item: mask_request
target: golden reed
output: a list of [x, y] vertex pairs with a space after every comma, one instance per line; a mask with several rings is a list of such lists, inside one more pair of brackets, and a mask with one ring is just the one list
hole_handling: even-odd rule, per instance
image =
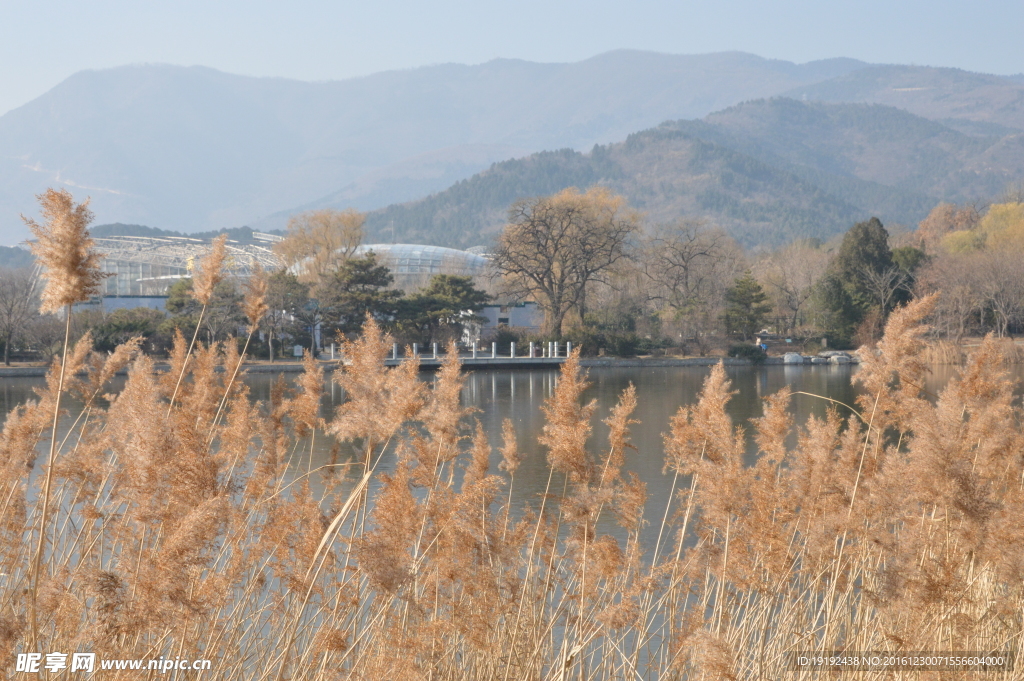
[[[923, 298], [893, 314], [884, 338], [856, 376], [864, 389], [854, 411], [794, 424], [786, 390], [769, 397], [753, 426], [760, 455], [755, 466], [744, 466], [744, 431], [724, 411], [732, 391], [722, 366], [713, 369], [696, 404], [679, 409], [664, 437], [664, 467], [674, 490], [668, 499], [648, 499], [644, 484], [625, 469], [631, 451], [632, 411], [643, 396], [628, 388], [606, 419], [611, 438], [602, 448], [591, 442], [595, 404], [581, 402], [586, 380], [574, 355], [564, 364], [554, 396], [546, 403], [542, 439], [550, 472], [547, 492], [523, 514], [511, 514], [509, 500], [522, 455], [508, 421], [497, 453], [460, 399], [463, 374], [451, 354], [430, 389], [418, 379], [416, 364], [384, 368], [391, 341], [371, 320], [344, 352], [351, 362], [330, 375], [347, 397], [330, 419], [320, 417], [323, 369], [309, 358], [294, 388], [279, 381], [266, 402], [254, 402], [237, 376], [242, 358], [235, 343], [208, 346], [177, 336], [168, 371], [158, 375], [134, 342], [103, 358], [91, 352], [87, 339], [67, 351], [35, 399], [9, 413], [0, 440], [0, 666], [12, 670], [17, 652], [92, 651], [106, 658], [208, 658], [217, 679], [778, 679], [785, 675], [788, 651], [981, 651], [1018, 649], [1024, 605], [1024, 440], [1010, 382], [1002, 372], [997, 341], [988, 338], [934, 404], [923, 398], [925, 317], [935, 300]], [[351, 443], [355, 455], [314, 470], [300, 466], [316, 437]], [[64, 430], [50, 427], [65, 392], [82, 402], [80, 415], [60, 415]], [[263, 308], [258, 280], [246, 301], [253, 329]], [[125, 365], [130, 373], [120, 394], [106, 395], [106, 382]], [[109, 670], [97, 678], [139, 678], [137, 672]], [[654, 545], [640, 538], [649, 522], [657, 528]], [[619, 523], [620, 538], [608, 534], [604, 519]], [[832, 678], [866, 678], [862, 672], [839, 671]], [[984, 678], [1015, 679], [1020, 673], [1000, 671]], [[312, 477], [321, 477], [323, 493], [313, 494]]]

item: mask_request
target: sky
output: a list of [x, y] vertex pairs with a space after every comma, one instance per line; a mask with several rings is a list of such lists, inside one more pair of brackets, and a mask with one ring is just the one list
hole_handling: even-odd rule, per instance
[[613, 49], [635, 48], [681, 55], [735, 50], [797, 62], [844, 56], [871, 62], [947, 66], [998, 74], [1024, 73], [1020, 28], [1024, 23], [1024, 3], [1020, 0], [745, 0], [463, 0], [346, 2], [342, 0], [173, 0], [0, 0], [0, 115], [39, 96], [75, 72], [138, 63], [202, 65], [237, 74], [315, 80], [344, 79], [386, 70], [453, 62], [475, 65], [498, 57], [547, 62], [575, 62]]

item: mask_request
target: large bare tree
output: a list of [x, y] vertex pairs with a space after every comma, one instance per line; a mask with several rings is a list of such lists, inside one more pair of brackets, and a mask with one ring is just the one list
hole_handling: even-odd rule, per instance
[[0, 269], [0, 339], [4, 344], [4, 364], [10, 366], [10, 351], [12, 344], [28, 330], [29, 322], [36, 316], [39, 303], [39, 278], [34, 270], [26, 269], [5, 269]]
[[583, 192], [570, 188], [549, 197], [516, 201], [509, 211], [509, 222], [500, 236], [492, 260], [493, 265], [503, 276], [509, 291], [536, 300], [546, 314], [546, 332], [560, 336], [566, 315], [575, 310], [582, 319], [586, 312], [587, 285], [601, 281], [613, 266], [626, 257], [629, 238], [639, 230], [640, 215], [629, 208], [623, 198], [612, 194], [605, 188], [596, 187]]
[[719, 319], [726, 289], [743, 268], [742, 253], [735, 241], [720, 229], [711, 227], [701, 220], [685, 220], [654, 228], [644, 241], [639, 264], [650, 284], [648, 298], [663, 305], [686, 339], [696, 341], [703, 351], [704, 336]]
[[997, 334], [1001, 337], [1010, 335], [1010, 330], [1024, 319], [1024, 270], [1021, 266], [1022, 252], [1004, 249], [982, 251], [974, 270], [974, 274], [980, 294], [987, 303], [995, 318]]
[[959, 344], [967, 333], [971, 331], [974, 320], [978, 318], [985, 301], [978, 282], [978, 269], [981, 259], [980, 254], [953, 254], [937, 258], [926, 265], [916, 279], [916, 289], [919, 295], [939, 291], [940, 295], [933, 315], [935, 319], [934, 323]]
[[826, 250], [804, 242], [796, 242], [786, 247], [763, 257], [754, 269], [774, 303], [780, 315], [785, 317], [786, 328], [791, 332], [799, 325], [801, 312], [814, 293], [815, 287], [827, 269], [830, 255]]
[[351, 257], [362, 241], [365, 215], [352, 209], [343, 211], [325, 209], [305, 212], [292, 217], [289, 221], [285, 238], [275, 246], [275, 251], [289, 267], [293, 267], [301, 282], [318, 285], [337, 271], [342, 263]]

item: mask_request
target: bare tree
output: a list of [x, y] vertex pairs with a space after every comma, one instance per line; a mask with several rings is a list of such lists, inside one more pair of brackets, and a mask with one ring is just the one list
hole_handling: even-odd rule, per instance
[[969, 204], [962, 206], [944, 202], [937, 205], [919, 225], [915, 235], [923, 246], [930, 252], [936, 252], [942, 239], [951, 232], [971, 230], [976, 227], [981, 219], [980, 211], [976, 205]]
[[65, 322], [53, 314], [36, 315], [30, 322], [25, 332], [26, 340], [30, 347], [39, 353], [47, 361], [55, 354], [59, 352], [65, 333]]
[[1010, 328], [1024, 318], [1024, 270], [1021, 266], [1021, 253], [1004, 250], [988, 250], [971, 259], [977, 263], [972, 270], [980, 294], [994, 314], [997, 326], [996, 331], [1000, 337], [1009, 335]]
[[610, 268], [626, 256], [628, 239], [639, 229], [639, 215], [627, 207], [624, 200], [602, 188], [592, 188], [583, 194], [571, 187], [550, 197], [517, 201], [509, 210], [509, 222], [500, 236], [492, 260], [494, 267], [503, 276], [510, 293], [533, 297], [545, 312], [547, 332], [561, 336], [564, 317], [575, 309], [582, 319], [586, 311], [586, 291], [588, 284], [603, 280]]
[[36, 316], [39, 303], [39, 280], [38, 273], [29, 269], [6, 269], [0, 269], [0, 339], [4, 344], [4, 364], [10, 366], [10, 351], [12, 344], [26, 332], [30, 321]]
[[1000, 198], [1000, 202], [1005, 203], [1024, 203], [1024, 180], [1019, 181], [1008, 184]]
[[674, 320], [682, 326], [682, 335], [701, 344], [703, 336], [716, 321], [723, 303], [725, 291], [743, 268], [742, 253], [734, 241], [722, 230], [708, 227], [703, 221], [689, 220], [658, 227], [645, 239], [640, 259], [643, 272], [652, 285], [649, 294], [650, 300], [662, 302]]
[[816, 285], [826, 271], [831, 255], [823, 249], [804, 243], [797, 242], [767, 256], [761, 260], [755, 268], [755, 272], [774, 302], [781, 316], [785, 316], [787, 329], [791, 332], [799, 325], [801, 311], [813, 295]]
[[342, 211], [327, 209], [305, 212], [292, 217], [289, 221], [285, 238], [275, 246], [275, 251], [289, 267], [293, 267], [300, 280], [305, 283], [318, 284], [335, 272], [345, 260], [351, 257], [362, 241], [365, 215], [352, 209]]
[[1009, 335], [1012, 328], [1024, 321], [1024, 271], [1020, 266], [1021, 254], [1011, 249], [987, 249], [980, 251], [945, 255], [930, 263], [918, 278], [918, 290], [922, 292], [941, 291], [935, 314], [937, 323], [946, 326], [948, 334], [960, 341], [976, 321], [982, 325], [988, 317], [994, 318], [996, 332], [1001, 336]]
[[934, 313], [936, 326], [943, 327], [947, 336], [953, 336], [958, 344], [970, 329], [984, 302], [978, 285], [976, 268], [979, 260], [975, 253], [965, 255], [948, 255], [937, 259], [927, 264], [916, 278], [916, 291], [923, 294], [939, 291], [940, 295]]
[[908, 275], [896, 265], [879, 270], [865, 269], [861, 274], [865, 289], [871, 293], [879, 311], [884, 316], [890, 310], [898, 292], [905, 290], [909, 281]]

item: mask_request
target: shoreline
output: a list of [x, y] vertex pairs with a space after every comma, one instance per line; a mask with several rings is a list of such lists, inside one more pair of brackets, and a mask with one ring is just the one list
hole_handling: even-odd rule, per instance
[[[584, 368], [599, 367], [603, 368], [682, 367], [710, 367], [722, 362], [727, 366], [758, 366], [752, 360], [740, 358], [702, 357], [636, 357], [630, 358], [608, 357], [588, 357], [580, 359], [580, 366]], [[521, 369], [554, 368], [564, 363], [564, 358], [474, 358], [463, 358], [463, 369], [468, 371], [498, 369]], [[275, 373], [300, 373], [303, 369], [302, 364], [295, 362], [268, 363], [260, 362], [242, 364], [242, 372], [252, 374]], [[34, 366], [0, 367], [0, 377], [45, 377], [49, 365]], [[807, 362], [803, 364], [786, 364], [781, 356], [771, 356], [759, 364], [763, 366], [821, 366]], [[424, 371], [437, 370], [442, 360], [420, 357], [420, 368]], [[325, 369], [338, 363], [338, 360], [320, 360], [319, 364]], [[167, 371], [170, 367], [165, 363], [158, 363], [153, 366], [157, 372]], [[402, 361], [386, 360], [386, 365], [393, 366]], [[117, 372], [117, 375], [127, 375], [127, 369]], [[844, 366], [835, 364], [826, 364], [823, 366]], [[858, 363], [854, 357], [850, 364]]]

